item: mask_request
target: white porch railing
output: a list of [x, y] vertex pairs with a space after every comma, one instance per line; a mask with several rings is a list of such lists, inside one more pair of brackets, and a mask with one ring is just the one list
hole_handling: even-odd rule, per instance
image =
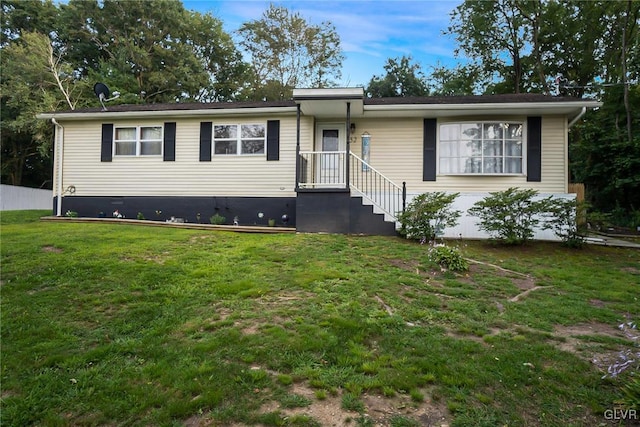
[[396, 184], [355, 154], [349, 152], [348, 182], [347, 178], [347, 151], [328, 152], [324, 151], [308, 151], [299, 153], [297, 185], [299, 189], [346, 189], [348, 184], [352, 193], [362, 196], [368, 203], [372, 204], [391, 221], [397, 221], [398, 214], [405, 210], [406, 198], [406, 186], [404, 182], [401, 187]]
[[349, 181], [351, 189], [370, 201], [374, 205], [394, 221], [396, 221], [399, 214], [404, 210], [406, 198], [406, 185], [403, 181], [402, 187], [396, 184], [355, 154], [350, 152], [350, 179]]
[[308, 152], [300, 152], [298, 158], [298, 176], [297, 180], [299, 188], [310, 189], [337, 188], [346, 188], [346, 151], [336, 151], [332, 152], [322, 151], [310, 151]]

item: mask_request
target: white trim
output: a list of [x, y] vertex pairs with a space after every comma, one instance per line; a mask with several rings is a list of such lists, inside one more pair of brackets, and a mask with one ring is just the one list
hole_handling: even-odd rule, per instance
[[322, 130], [336, 129], [339, 131], [338, 138], [339, 144], [338, 151], [346, 152], [346, 122], [317, 122], [316, 125], [315, 136], [316, 134], [315, 143], [315, 147], [318, 152], [322, 152]]
[[378, 105], [364, 105], [365, 112], [370, 111], [405, 110], [433, 110], [437, 111], [456, 110], [456, 111], [465, 110], [478, 111], [498, 109], [510, 114], [515, 110], [528, 109], [536, 109], [553, 110], [571, 108], [593, 108], [600, 107], [602, 103], [594, 101], [585, 101], [584, 103], [574, 102], [532, 102], [510, 103], [505, 103], [443, 104], [400, 104]]
[[[211, 142], [212, 148], [212, 156], [225, 157], [245, 157], [249, 156], [258, 157], [266, 157], [267, 145], [267, 122], [257, 123], [213, 123], [212, 132], [212, 138]], [[242, 154], [242, 126], [262, 126], [264, 131], [263, 142], [263, 153], [250, 153]], [[236, 153], [226, 154], [217, 154], [215, 151], [215, 145], [216, 141], [215, 134], [215, 130], [216, 126], [235, 126], [237, 130], [236, 138], [221, 138], [217, 141], [224, 142], [236, 142]], [[247, 139], [259, 139], [257, 138], [244, 138]]]
[[[113, 128], [112, 147], [112, 158], [135, 158], [142, 157], [146, 158], [163, 157], [164, 153], [164, 124], [140, 125], [118, 125], [114, 124]], [[142, 128], [160, 128], [160, 136], [159, 140], [154, 139], [148, 140], [143, 140], [146, 142], [160, 142], [160, 154], [141, 154], [142, 150]], [[135, 142], [135, 154], [116, 154], [116, 142]], [[135, 140], [116, 140], [116, 134], [118, 129], [135, 129], [136, 137], [135, 135]]]
[[309, 99], [364, 99], [364, 88], [360, 87], [355, 88], [299, 88], [293, 90], [293, 95], [294, 101], [296, 98]]
[[[438, 176], [452, 176], [469, 177], [473, 176], [504, 177], [514, 177], [527, 176], [527, 134], [528, 132], [526, 120], [498, 120], [437, 120], [436, 139], [437, 145], [436, 150], [437, 156], [436, 172]], [[479, 124], [485, 125], [485, 123], [516, 124], [522, 126], [522, 134], [520, 140], [522, 147], [522, 151], [520, 156], [507, 156], [504, 153], [501, 157], [495, 156], [486, 156], [488, 157], [503, 158], [503, 170], [505, 167], [504, 160], [508, 158], [521, 158], [521, 172], [517, 173], [511, 172], [498, 173], [472, 172], [455, 172], [445, 173], [440, 171], [440, 161], [442, 153], [441, 146], [442, 141], [440, 133], [441, 126], [446, 125]], [[484, 153], [482, 153], [482, 165], [484, 168]], [[458, 159], [461, 157], [446, 157], [452, 159]], [[503, 137], [502, 141], [503, 143], [507, 140]], [[460, 142], [458, 141], [446, 141], [449, 142]], [[481, 151], [483, 149], [481, 144]]]
[[185, 110], [145, 111], [118, 111], [120, 112], [105, 111], [86, 113], [71, 112], [61, 113], [42, 113], [35, 116], [39, 119], [70, 119], [79, 121], [90, 120], [126, 119], [145, 118], [173, 118], [203, 116], [217, 116], [226, 115], [230, 116], [245, 115], [263, 115], [267, 114], [271, 116], [277, 115], [297, 114], [297, 106], [292, 107], [282, 107], [232, 108]]

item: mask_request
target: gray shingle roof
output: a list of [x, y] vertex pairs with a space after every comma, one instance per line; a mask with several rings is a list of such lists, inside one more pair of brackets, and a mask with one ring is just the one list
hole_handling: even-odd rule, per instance
[[[411, 97], [363, 98], [364, 105], [392, 106], [397, 105], [417, 105], [432, 104], [453, 105], [497, 103], [528, 103], [551, 102], [584, 102], [584, 99], [567, 97], [561, 97], [538, 94], [504, 94], [500, 95], [443, 96]], [[107, 105], [108, 112], [174, 111], [233, 109], [295, 107], [297, 103], [292, 100], [283, 100], [280, 101], [219, 102], [213, 103], [172, 103], [138, 104]], [[94, 113], [102, 111], [101, 106], [82, 109], [66, 111], [60, 111], [56, 113], [73, 113], [77, 114], [88, 113]]]

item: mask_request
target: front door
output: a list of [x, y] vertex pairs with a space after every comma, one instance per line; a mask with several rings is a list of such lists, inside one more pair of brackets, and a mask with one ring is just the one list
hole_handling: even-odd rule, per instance
[[345, 125], [337, 123], [317, 124], [316, 143], [317, 158], [316, 171], [316, 183], [325, 187], [340, 187], [345, 185], [346, 147]]

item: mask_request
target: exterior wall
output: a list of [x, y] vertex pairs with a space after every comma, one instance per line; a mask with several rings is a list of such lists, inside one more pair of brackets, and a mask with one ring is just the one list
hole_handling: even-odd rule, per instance
[[[458, 221], [458, 225], [444, 230], [443, 237], [453, 239], [457, 238], [472, 239], [487, 239], [491, 236], [485, 232], [478, 229], [479, 218], [467, 214], [467, 210], [477, 202], [490, 194], [488, 193], [461, 193], [454, 202], [452, 209], [462, 211], [462, 214]], [[536, 229], [534, 235], [534, 239], [539, 240], [559, 241], [560, 239], [550, 230]], [[575, 194], [554, 193], [556, 194], [539, 193], [540, 198], [551, 196], [555, 198], [575, 198]], [[413, 197], [418, 194], [408, 195], [407, 205]]]
[[[170, 119], [60, 122], [64, 127], [64, 174], [62, 189], [75, 186], [75, 196], [226, 196], [249, 197], [295, 197], [296, 115], [276, 116], [238, 117], [202, 116], [192, 119], [176, 119], [176, 138], [175, 161], [163, 161], [162, 157], [113, 157], [111, 162], [100, 162], [101, 136], [102, 123], [112, 123], [116, 126], [125, 125], [161, 125]], [[229, 124], [266, 123], [267, 119], [280, 119], [280, 161], [267, 161], [265, 156], [213, 156], [211, 161], [199, 162], [199, 151], [200, 123], [204, 121]], [[310, 118], [302, 121], [301, 140], [311, 142], [313, 129]], [[54, 188], [57, 188], [57, 160], [54, 177]]]
[[[67, 193], [62, 202], [63, 212], [67, 209], [78, 211], [81, 216], [94, 216], [98, 210], [108, 215], [112, 206], [118, 206], [119, 198], [130, 202], [131, 212], [128, 217], [135, 215], [134, 211], [155, 212], [156, 207], [144, 204], [149, 201], [158, 206], [167, 202], [167, 211], [177, 199], [192, 215], [196, 206], [217, 208], [216, 201], [225, 198], [243, 207], [232, 214], [251, 219], [265, 203], [265, 198], [280, 199], [281, 205], [273, 211], [284, 212], [284, 206], [298, 211], [297, 222], [305, 221], [301, 214], [311, 210], [312, 202], [295, 207], [296, 196], [295, 185], [297, 119], [295, 114], [266, 116], [202, 116], [174, 120], [167, 118], [146, 120], [64, 121], [64, 157], [62, 190], [74, 186], [75, 194]], [[542, 121], [542, 182], [526, 182], [526, 175], [510, 176], [454, 176], [438, 175], [436, 181], [423, 182], [423, 118], [364, 119], [355, 117], [356, 131], [351, 140], [351, 150], [360, 156], [362, 132], [370, 133], [370, 164], [397, 184], [407, 183], [408, 199], [427, 191], [461, 192], [456, 208], [464, 211], [491, 191], [499, 191], [513, 186], [536, 189], [542, 194], [565, 195], [568, 189], [567, 122], [565, 117], [543, 116]], [[200, 123], [207, 121], [220, 124], [244, 124], [263, 123], [274, 119], [280, 119], [279, 161], [267, 161], [265, 156], [212, 156], [212, 160], [201, 162], [199, 158]], [[100, 162], [102, 123], [112, 123], [116, 126], [153, 126], [176, 121], [175, 161], [163, 161], [162, 157], [113, 157], [112, 162]], [[485, 234], [478, 231], [475, 218], [464, 215], [456, 229], [447, 230], [447, 237], [484, 238]], [[316, 119], [303, 115], [300, 119], [300, 151], [313, 151]], [[58, 188], [58, 157], [54, 167], [54, 189]], [[495, 117], [464, 117], [459, 120], [495, 120]], [[500, 118], [521, 121], [526, 124], [526, 116]], [[322, 121], [345, 122], [344, 116]], [[545, 239], [554, 237], [548, 233], [535, 236]], [[526, 142], [522, 162], [526, 166]], [[209, 218], [210, 212], [202, 212], [203, 218]], [[439, 123], [458, 119], [439, 119]], [[89, 206], [81, 204], [91, 199]], [[55, 153], [60, 153], [58, 144]]]
[[[384, 175], [400, 186], [404, 180], [407, 184], [407, 204], [417, 195], [430, 191], [460, 192], [453, 208], [463, 212], [458, 226], [445, 230], [444, 237], [451, 238], [462, 238], [485, 239], [490, 236], [477, 228], [478, 218], [467, 215], [465, 211], [493, 191], [501, 191], [511, 187], [531, 188], [539, 191], [540, 196], [571, 197], [567, 194], [568, 188], [567, 122], [564, 117], [544, 117], [542, 119], [542, 182], [527, 182], [526, 175], [516, 176], [457, 176], [437, 175], [436, 181], [422, 181], [423, 167], [423, 119], [354, 120], [357, 127], [356, 138], [352, 140], [351, 150], [359, 156], [361, 152], [361, 134], [367, 132], [371, 135], [370, 144], [370, 164]], [[535, 239], [544, 240], [559, 240], [550, 230], [538, 230], [535, 235]], [[459, 120], [495, 120], [495, 117], [466, 117]], [[505, 117], [504, 120], [516, 120], [524, 122], [526, 128], [526, 117]], [[526, 168], [526, 144], [523, 150], [523, 163]], [[438, 124], [448, 121], [457, 121], [442, 119]]]
[[[296, 226], [296, 197], [200, 197], [178, 196], [127, 196], [123, 197], [93, 196], [68, 196], [63, 198], [62, 205], [62, 216], [68, 211], [77, 212], [80, 217], [112, 217], [115, 211], [127, 218], [136, 219], [139, 212], [148, 220], [164, 221], [169, 220], [173, 217], [189, 223], [209, 223], [211, 215], [218, 214], [225, 217], [227, 224], [233, 224], [236, 217], [239, 225], [267, 225], [269, 219], [274, 219], [278, 225]], [[57, 206], [57, 199], [54, 199], [54, 211]], [[286, 224], [282, 217], [287, 216]], [[263, 213], [262, 218], [257, 213]]]
[[8, 185], [3, 185], [0, 185], [0, 211], [19, 210], [50, 209], [53, 194], [52, 190], [48, 190], [31, 188]]
[[[351, 146], [352, 151], [359, 155], [361, 150], [361, 140], [360, 135], [366, 131], [371, 135], [370, 146], [370, 164], [398, 185], [406, 180], [408, 192], [416, 195], [429, 191], [476, 192], [500, 191], [513, 186], [535, 189], [542, 193], [566, 193], [568, 184], [567, 135], [567, 126], [565, 117], [550, 117], [544, 116], [542, 120], [542, 182], [527, 182], [525, 175], [517, 176], [456, 176], [438, 175], [436, 181], [422, 182], [423, 154], [423, 118], [375, 120], [353, 119], [357, 126], [355, 143]], [[495, 120], [495, 117], [465, 117], [458, 120]], [[501, 119], [523, 121], [526, 128], [526, 117], [501, 117]], [[526, 146], [523, 161], [526, 167]], [[439, 119], [439, 124], [446, 120]], [[447, 121], [457, 121], [453, 118]]]

